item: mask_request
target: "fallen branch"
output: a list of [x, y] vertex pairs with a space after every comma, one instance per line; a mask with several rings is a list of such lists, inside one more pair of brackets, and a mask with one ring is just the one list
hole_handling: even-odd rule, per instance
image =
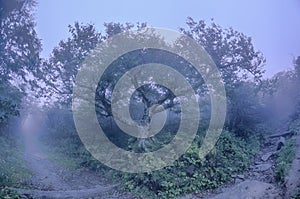
[[270, 135], [268, 138], [284, 137], [291, 135], [293, 135], [293, 131], [285, 131], [285, 132], [277, 134]]

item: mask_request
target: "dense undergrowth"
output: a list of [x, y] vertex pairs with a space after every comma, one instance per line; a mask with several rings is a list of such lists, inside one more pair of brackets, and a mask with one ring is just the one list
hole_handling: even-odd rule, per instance
[[[277, 180], [282, 183], [283, 183], [289, 171], [291, 164], [294, 159], [296, 154], [296, 150], [295, 141], [292, 137], [291, 139], [287, 140], [285, 144], [279, 151], [276, 155], [277, 156], [276, 161], [276, 166], [275, 171]], [[300, 119], [297, 119], [290, 123], [289, 127], [289, 131], [293, 134], [291, 135], [296, 135], [300, 133]]]
[[6, 136], [0, 136], [0, 158], [1, 156], [0, 162], [1, 160], [0, 169], [0, 184], [4, 184], [8, 186], [11, 186], [19, 184], [27, 177], [30, 176], [30, 172], [29, 172], [27, 163], [26, 162], [23, 157], [23, 151], [21, 147], [20, 146], [20, 140], [19, 140], [8, 135]]
[[[245, 171], [249, 167], [249, 163], [258, 151], [260, 146], [260, 138], [257, 133], [256, 136], [239, 136], [229, 131], [224, 130], [215, 147], [204, 159], [199, 159], [198, 155], [201, 144], [201, 138], [197, 136], [193, 143], [186, 153], [171, 165], [160, 170], [149, 173], [143, 173], [133, 174], [114, 171], [102, 164], [97, 160], [92, 157], [82, 144], [77, 134], [73, 131], [65, 132], [59, 135], [55, 131], [50, 135], [45, 135], [44, 139], [49, 143], [47, 148], [54, 153], [50, 157], [54, 160], [59, 162], [63, 166], [70, 168], [74, 168], [85, 167], [98, 172], [113, 174], [115, 180], [120, 183], [124, 190], [129, 191], [142, 198], [173, 198], [184, 194], [201, 192], [218, 187], [233, 180], [231, 175]], [[294, 141], [290, 138], [276, 155], [276, 170], [277, 180], [282, 182], [287, 174], [290, 164], [293, 160], [295, 155], [295, 148]], [[299, 130], [299, 120], [292, 122], [289, 128], [296, 134]]]
[[8, 187], [19, 187], [25, 179], [31, 175], [30, 171], [28, 170], [28, 166], [23, 156], [23, 150], [21, 142], [17, 137], [9, 134], [2, 134], [0, 137], [0, 158], [1, 156], [0, 163], [0, 198], [18, 198], [17, 194], [7, 188]]
[[200, 146], [195, 142], [182, 157], [171, 165], [163, 169], [149, 173], [132, 174], [124, 173], [120, 174], [120, 179], [125, 190], [128, 190], [142, 197], [153, 198], [157, 197], [162, 198], [172, 198], [176, 196], [193, 192], [194, 193], [216, 188], [219, 186], [232, 180], [231, 175], [242, 171], [248, 168], [248, 165], [252, 157], [255, 155], [259, 148], [259, 144], [257, 138], [249, 138], [248, 140], [244, 140], [227, 131], [224, 131], [213, 151], [201, 160], [198, 155]]
[[3, 186], [1, 187], [0, 188], [0, 198], [7, 199], [20, 199], [21, 197], [20, 195], [13, 191], [8, 188], [8, 187]]
[[[259, 149], [259, 141], [258, 137], [242, 138], [228, 131], [224, 131], [218, 141], [214, 149], [203, 159], [199, 159], [200, 138], [196, 138], [192, 145], [187, 152], [171, 165], [163, 169], [149, 173], [143, 173], [133, 174], [113, 171], [102, 164], [91, 156], [80, 143], [79, 138], [74, 134], [69, 133], [69, 138], [61, 139], [57, 139], [51, 147], [56, 157], [53, 156], [54, 160], [58, 160], [63, 165], [70, 165], [80, 167], [87, 167], [98, 172], [109, 173], [113, 173], [114, 179], [119, 182], [124, 190], [129, 191], [142, 198], [173, 198], [177, 196], [189, 193], [194, 193], [216, 188], [225, 183], [232, 181], [231, 175], [237, 173], [241, 172], [248, 168], [250, 162]], [[69, 158], [61, 158], [66, 156]], [[113, 172], [106, 172], [110, 170]]]
[[282, 183], [284, 182], [285, 178], [287, 175], [291, 164], [294, 159], [295, 155], [295, 141], [291, 139], [289, 139], [286, 143], [280, 150], [277, 154], [276, 165], [275, 171], [277, 180]]

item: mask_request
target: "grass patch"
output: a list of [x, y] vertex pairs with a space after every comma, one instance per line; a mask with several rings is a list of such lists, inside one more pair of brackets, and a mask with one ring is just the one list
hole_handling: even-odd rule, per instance
[[276, 155], [277, 157], [276, 162], [276, 166], [275, 171], [277, 180], [282, 183], [283, 183], [286, 176], [287, 175], [292, 162], [294, 160], [295, 156], [295, 140], [291, 139], [289, 140], [287, 140], [285, 145], [278, 151]]
[[67, 169], [78, 169], [80, 164], [80, 159], [68, 157], [58, 148], [50, 150], [49, 151], [51, 152], [47, 152], [48, 157], [51, 161], [56, 163], [60, 166]]
[[24, 151], [21, 144], [21, 141], [17, 138], [10, 135], [1, 135], [0, 138], [0, 158], [1, 156], [0, 163], [0, 185], [5, 186], [13, 186], [17, 187], [24, 182], [25, 179], [31, 176], [31, 174], [28, 168], [28, 164], [24, 159], [23, 155], [23, 151]]
[[91, 156], [91, 155], [86, 149], [77, 135], [71, 133], [64, 136], [59, 137], [55, 137], [47, 134], [44, 135], [40, 138], [42, 151], [46, 154], [50, 160], [67, 169], [78, 169], [84, 167], [86, 167], [96, 171], [100, 171], [107, 170], [107, 167]]
[[[42, 138], [41, 148], [44, 153], [47, 154], [48, 158], [52, 161], [57, 163], [58, 165], [68, 169], [78, 169], [80, 166], [83, 160], [82, 161], [83, 156], [80, 151], [81, 150], [83, 150], [83, 147], [80, 147], [76, 142], [75, 144], [74, 139], [70, 138], [62, 139], [56, 139], [55, 141], [47, 142]], [[46, 139], [49, 140], [49, 138]]]

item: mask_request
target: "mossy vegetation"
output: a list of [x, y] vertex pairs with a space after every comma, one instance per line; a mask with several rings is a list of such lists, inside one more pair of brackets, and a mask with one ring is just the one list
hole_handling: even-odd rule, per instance
[[282, 183], [283, 183], [288, 172], [291, 164], [295, 157], [295, 141], [291, 139], [286, 142], [286, 143], [278, 152], [276, 155], [277, 155], [275, 172], [276, 174], [277, 180]]

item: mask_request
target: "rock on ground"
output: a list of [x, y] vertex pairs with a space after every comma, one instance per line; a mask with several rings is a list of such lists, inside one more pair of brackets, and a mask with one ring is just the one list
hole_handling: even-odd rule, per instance
[[262, 161], [266, 162], [264, 161], [266, 161], [275, 153], [272, 152], [270, 152], [265, 154], [261, 157]]

